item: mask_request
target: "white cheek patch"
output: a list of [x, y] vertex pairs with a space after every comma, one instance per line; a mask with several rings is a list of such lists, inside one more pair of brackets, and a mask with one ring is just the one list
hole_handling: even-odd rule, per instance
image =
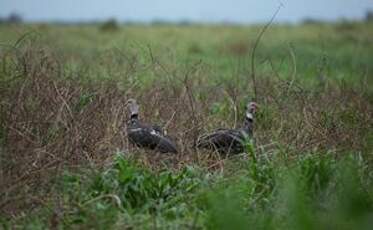
[[246, 114], [246, 118], [250, 120], [253, 120], [253, 116], [252, 113], [248, 112]]

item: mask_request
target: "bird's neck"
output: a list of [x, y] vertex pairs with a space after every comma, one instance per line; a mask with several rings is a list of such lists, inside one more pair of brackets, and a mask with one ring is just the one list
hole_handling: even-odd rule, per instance
[[131, 113], [130, 120], [138, 120], [139, 116], [138, 117], [138, 113], [133, 113], [132, 115]]
[[247, 112], [245, 118], [244, 122], [243, 127], [246, 132], [251, 133], [253, 128], [254, 122], [254, 117], [253, 113]]

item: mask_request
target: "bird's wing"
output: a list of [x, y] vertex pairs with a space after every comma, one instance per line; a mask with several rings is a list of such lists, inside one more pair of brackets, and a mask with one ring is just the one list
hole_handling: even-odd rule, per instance
[[150, 130], [149, 130], [148, 134], [150, 138], [152, 143], [150, 144], [155, 147], [153, 148], [161, 152], [166, 153], [166, 152], [177, 153], [176, 145], [175, 144], [170, 138], [166, 136], [161, 132], [160, 131], [153, 128]]
[[156, 131], [158, 133], [162, 135], [164, 135], [164, 130], [160, 127], [162, 126], [156, 125], [152, 125], [152, 129]]
[[141, 147], [147, 147], [153, 149], [155, 149], [161, 152], [168, 152], [177, 153], [176, 145], [171, 141], [171, 139], [166, 136], [158, 129], [158, 130], [152, 127], [154, 126], [142, 125], [141, 126], [131, 129], [130, 128], [129, 135], [130, 139], [137, 145]]
[[218, 138], [218, 139], [224, 137], [230, 137], [233, 139], [240, 139], [241, 135], [240, 131], [239, 130], [225, 129], [218, 129], [211, 133], [206, 134], [201, 136], [202, 139], [206, 139], [206, 140]]
[[240, 130], [224, 129], [220, 129], [211, 133], [201, 136], [197, 142], [197, 147], [200, 148], [204, 148], [213, 149], [217, 150], [222, 153], [238, 153], [242, 151], [243, 151], [244, 145], [245, 136], [243, 132]]

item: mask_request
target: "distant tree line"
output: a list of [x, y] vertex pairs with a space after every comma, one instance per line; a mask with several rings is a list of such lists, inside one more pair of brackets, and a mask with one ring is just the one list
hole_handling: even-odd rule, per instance
[[[188, 21], [186, 18], [177, 22], [173, 22], [161, 19], [155, 19], [149, 23], [150, 25], [172, 25], [187, 26], [191, 25], [198, 24], [197, 22]], [[15, 12], [11, 12], [7, 17], [0, 17], [0, 23], [14, 23], [12, 24], [21, 23], [24, 21], [21, 15]], [[119, 29], [119, 24], [117, 20], [113, 18], [111, 18], [101, 23], [101, 29], [110, 31]], [[323, 20], [314, 18], [306, 18], [302, 20], [302, 24], [321, 24], [325, 23]], [[365, 15], [363, 21], [368, 22], [373, 22], [373, 10], [368, 10]], [[130, 25], [137, 24], [145, 24], [142, 22], [127, 21], [122, 24]], [[230, 24], [234, 25], [234, 23], [228, 22], [221, 22], [224, 24], [230, 25]], [[350, 20], [345, 19], [341, 19], [342, 22], [347, 22]], [[93, 24], [98, 23], [95, 21], [86, 23], [89, 24]], [[70, 23], [61, 23], [61, 22], [57, 24], [72, 24]], [[74, 24], [81, 24], [81, 22], [78, 22]]]
[[[301, 22], [304, 24], [322, 24], [326, 22], [320, 19], [312, 18], [306, 18]], [[365, 18], [361, 21], [369, 22], [373, 22], [373, 11], [371, 10], [367, 10], [369, 11], [366, 11]], [[351, 22], [352, 21], [344, 18], [342, 18], [341, 17], [340, 22], [345, 23]]]
[[373, 11], [367, 11], [365, 19], [365, 21], [370, 22], [372, 22], [373, 20]]
[[19, 23], [23, 22], [22, 16], [20, 14], [13, 12], [14, 13], [10, 13], [8, 17], [2, 18], [4, 17], [0, 17], [0, 23]]

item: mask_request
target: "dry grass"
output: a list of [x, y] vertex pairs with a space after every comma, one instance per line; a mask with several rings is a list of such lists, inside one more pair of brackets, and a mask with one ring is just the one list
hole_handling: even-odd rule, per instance
[[246, 41], [240, 40], [239, 41], [235, 41], [227, 44], [224, 46], [220, 48], [220, 53], [222, 53], [224, 55], [231, 55], [241, 57], [239, 56], [243, 57], [245, 56], [249, 53], [251, 46], [250, 48], [250, 44]]
[[[46, 202], [49, 196], [49, 185], [63, 170], [84, 167], [104, 167], [111, 159], [115, 152], [121, 151], [152, 168], [168, 167], [178, 169], [188, 164], [195, 164], [211, 170], [223, 169], [224, 161], [219, 156], [196, 151], [193, 147], [194, 141], [198, 135], [215, 127], [232, 127], [240, 122], [242, 107], [248, 92], [225, 85], [222, 90], [208, 83], [201, 75], [203, 66], [196, 65], [195, 69], [176, 74], [172, 80], [154, 81], [151, 88], [139, 91], [134, 84], [119, 88], [117, 80], [107, 81], [101, 84], [83, 82], [67, 79], [61, 63], [46, 47], [28, 46], [11, 52], [4, 53], [2, 59], [3, 64], [1, 98], [1, 128], [4, 134], [4, 147], [1, 154], [1, 162], [0, 209], [2, 213], [14, 214], [27, 207], [35, 207]], [[349, 150], [362, 151], [368, 148], [366, 138], [372, 128], [372, 105], [367, 98], [352, 88], [338, 85], [330, 85], [311, 91], [297, 84], [271, 77], [262, 76], [257, 78], [260, 110], [258, 116], [255, 135], [259, 149], [266, 153], [276, 152], [280, 148], [289, 155], [328, 150], [340, 154]], [[135, 150], [128, 143], [125, 131], [127, 116], [125, 102], [130, 97], [136, 97], [141, 104], [142, 117], [145, 121], [160, 123], [176, 141], [181, 153], [177, 155], [162, 155], [147, 151]], [[211, 115], [211, 105], [218, 101], [230, 111], [226, 118]], [[230, 48], [235, 53], [243, 51], [241, 43]], [[154, 62], [150, 67], [156, 72], [160, 63]]]

